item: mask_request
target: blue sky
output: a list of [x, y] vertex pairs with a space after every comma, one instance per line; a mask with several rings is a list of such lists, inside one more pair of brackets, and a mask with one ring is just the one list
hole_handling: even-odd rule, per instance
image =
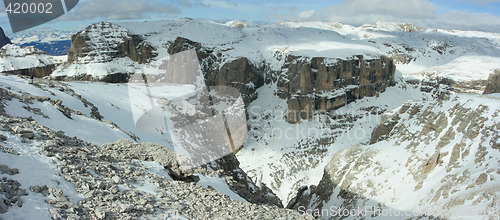
[[[230, 0], [80, 0], [79, 4], [71, 11], [56, 20], [36, 28], [80, 29], [92, 23], [103, 20], [114, 21], [135, 21], [173, 19], [184, 17], [199, 18], [223, 21], [230, 20], [240, 20], [248, 22], [267, 23], [286, 21], [315, 21], [340, 22], [353, 25], [358, 25], [380, 21], [389, 21], [413, 23], [421, 27], [487, 31], [500, 32], [500, 0], [332, 0], [328, 1], [314, 0], [293, 0], [289, 1], [275, 0], [234, 1]], [[0, 15], [0, 26], [8, 31], [11, 29], [3, 6]]]

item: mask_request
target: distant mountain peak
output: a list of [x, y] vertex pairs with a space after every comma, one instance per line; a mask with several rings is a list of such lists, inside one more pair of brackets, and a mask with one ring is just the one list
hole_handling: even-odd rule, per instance
[[151, 47], [145, 43], [143, 37], [131, 33], [125, 28], [119, 25], [108, 22], [102, 21], [96, 24], [92, 24], [82, 31], [76, 34], [72, 38], [72, 45], [68, 52], [68, 60], [72, 62], [80, 61], [84, 63], [95, 62], [108, 62], [117, 57], [128, 57], [132, 60], [140, 63], [144, 63], [151, 58], [155, 56]]
[[410, 23], [390, 22], [382, 21], [378, 21], [374, 24], [366, 24], [361, 26], [364, 28], [369, 28], [382, 30], [387, 31], [395, 31], [412, 32], [416, 32], [423, 31], [424, 29]]

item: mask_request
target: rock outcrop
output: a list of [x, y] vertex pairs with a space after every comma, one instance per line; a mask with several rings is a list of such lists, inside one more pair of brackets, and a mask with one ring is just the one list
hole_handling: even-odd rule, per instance
[[155, 49], [142, 36], [132, 33], [128, 30], [118, 25], [107, 22], [99, 22], [99, 23], [91, 25], [71, 37], [71, 46], [68, 50], [67, 61], [55, 70], [51, 77], [56, 80], [77, 81], [100, 81], [114, 83], [123, 83], [127, 82], [131, 75], [143, 67], [141, 64], [147, 63], [158, 55]]
[[[288, 122], [295, 123], [303, 119], [308, 119], [316, 112], [327, 112], [343, 106], [357, 99], [374, 96], [383, 91], [389, 86], [394, 85], [395, 66], [392, 59], [384, 56], [379, 59], [364, 60], [363, 56], [358, 56], [345, 60], [320, 57], [308, 58], [291, 55], [288, 55], [282, 69], [284, 76], [278, 80], [278, 85], [281, 90], [280, 97], [288, 100], [289, 106]], [[250, 62], [246, 57], [240, 57], [229, 61], [223, 62], [220, 54], [216, 54], [212, 49], [204, 48], [201, 44], [179, 36], [175, 41], [171, 43], [168, 52], [173, 54], [190, 49], [196, 50], [205, 75], [207, 86], [229, 86], [239, 89], [247, 105], [256, 98], [256, 90], [264, 85], [265, 65], [260, 66]]]
[[383, 56], [379, 59], [374, 59], [366, 60], [361, 56], [356, 56], [351, 59], [344, 60], [340, 59], [332, 59], [321, 57], [308, 58], [289, 55], [286, 60], [283, 70], [284, 76], [278, 80], [278, 85], [280, 89], [280, 97], [288, 100], [288, 111], [287, 120], [291, 123], [296, 123], [304, 119], [310, 119], [317, 112], [326, 113], [346, 105], [351, 102], [364, 97], [371, 97], [375, 96], [379, 93], [385, 91], [387, 87], [395, 84], [394, 77], [396, 68], [391, 58]]
[[51, 64], [43, 67], [37, 67], [25, 69], [21, 69], [9, 71], [8, 71], [3, 72], [7, 74], [20, 75], [32, 77], [31, 76], [38, 78], [42, 78], [50, 75], [56, 67], [56, 65], [55, 64]]
[[10, 179], [6, 177], [2, 177], [4, 178], [0, 178], [0, 195], [2, 195], [0, 198], [0, 214], [6, 213], [10, 207], [15, 206], [20, 207], [24, 206], [23, 205], [22, 197], [27, 195], [27, 194], [26, 190], [21, 188], [21, 184], [16, 180]]
[[257, 98], [256, 90], [264, 84], [263, 73], [265, 69], [251, 62], [246, 57], [240, 57], [226, 62], [222, 62], [222, 54], [216, 54], [212, 49], [203, 47], [200, 43], [194, 42], [186, 38], [178, 37], [175, 41], [171, 43], [168, 49], [170, 55], [194, 48], [197, 52], [198, 58], [200, 62], [207, 86], [227, 86], [237, 88], [241, 93], [246, 105]]
[[75, 62], [87, 63], [94, 62], [108, 62], [115, 58], [127, 57], [136, 62], [141, 63], [146, 63], [157, 55], [154, 51], [153, 47], [146, 42], [141, 36], [132, 34], [126, 29], [118, 25], [107, 22], [99, 22], [99, 23], [91, 25], [84, 30], [76, 34], [71, 37], [71, 46], [68, 52], [68, 62]]
[[384, 140], [398, 122], [400, 118], [399, 119], [398, 114], [393, 114], [393, 112], [388, 112], [381, 115], [381, 122], [374, 129], [371, 135], [370, 144], [373, 144], [379, 141]]
[[484, 91], [484, 94], [500, 93], [500, 69], [497, 69], [489, 76], [488, 81], [486, 87]]
[[[369, 201], [369, 199], [352, 191], [348, 188], [352, 180], [348, 179], [341, 183], [341, 179], [346, 178], [342, 175], [338, 175], [338, 173], [347, 174], [350, 163], [345, 166], [339, 166], [337, 162], [344, 160], [360, 165], [368, 162], [370, 158], [366, 157], [358, 158], [358, 154], [363, 150], [358, 146], [356, 146], [340, 152], [336, 154], [325, 168], [323, 176], [320, 182], [317, 186], [301, 187], [296, 197], [295, 197], [288, 203], [287, 208], [299, 210], [303, 210], [303, 208], [309, 209], [314, 217], [324, 219], [335, 219], [341, 217], [352, 217], [360, 213], [351, 214], [352, 212], [345, 215], [341, 214], [343, 210], [355, 210], [359, 207], [367, 207], [368, 204], [372, 205], [372, 204], [382, 209], [387, 209], [384, 205], [374, 201]], [[338, 201], [334, 204], [335, 209], [325, 205], [334, 197], [335, 194]], [[338, 212], [339, 209], [341, 213], [335, 214], [333, 212]], [[327, 214], [322, 210], [328, 210]], [[372, 214], [367, 212], [368, 216]], [[329, 210], [333, 210], [331, 214]]]
[[244, 171], [239, 167], [240, 163], [234, 154], [229, 154], [224, 157], [203, 166], [202, 167], [203, 169], [214, 170], [220, 170], [224, 176], [227, 176], [231, 178], [226, 178], [226, 181], [230, 182], [229, 187], [235, 192], [243, 198], [252, 203], [257, 204], [266, 204], [275, 206], [279, 207], [283, 207], [281, 201], [272, 191], [272, 190], [265, 185], [258, 187], [256, 185]]
[[5, 35], [4, 31], [0, 26], [0, 48], [8, 44], [11, 44], [11, 40]]
[[5, 46], [0, 49], [0, 71], [7, 74], [12, 74], [21, 75], [40, 78], [50, 75], [58, 64], [58, 62], [48, 55], [43, 51], [35, 47], [31, 46], [21, 48], [16, 45], [10, 44]]

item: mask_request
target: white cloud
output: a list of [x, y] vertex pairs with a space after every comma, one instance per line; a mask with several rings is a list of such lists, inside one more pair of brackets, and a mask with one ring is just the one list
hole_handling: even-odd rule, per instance
[[500, 31], [500, 16], [493, 15], [488, 13], [476, 13], [456, 10], [454, 11], [448, 12], [440, 16], [436, 22], [436, 25], [444, 28], [467, 29], [471, 29], [487, 31]]
[[226, 1], [222, 0], [202, 0], [201, 3], [203, 5], [209, 7], [223, 8], [225, 9], [234, 10], [238, 11], [243, 9], [243, 7], [237, 3], [233, 2]]
[[81, 1], [72, 11], [61, 17], [62, 20], [87, 20], [98, 18], [113, 20], [119, 20], [136, 19], [149, 18], [153, 14], [162, 14], [172, 16], [180, 14], [181, 10], [178, 8], [162, 2], [143, 0], [89, 0], [87, 1]]
[[[491, 31], [496, 32], [500, 31], [500, 16], [493, 15], [488, 13], [479, 13], [457, 10], [440, 14], [436, 14], [436, 8], [434, 4], [426, 0], [410, 0], [406, 1], [394, 0], [344, 0], [343, 2], [334, 6], [326, 7], [323, 12], [311, 11], [304, 11], [297, 15], [288, 17], [288, 20], [315, 21], [331, 21], [340, 22], [357, 26], [365, 24], [372, 24], [378, 21], [384, 21], [408, 23], [412, 23], [418, 26], [426, 28], [437, 28], [467, 30], [472, 30]], [[479, 0], [482, 2], [500, 2], [500, 0]]]
[[189, 0], [179, 0], [178, 4], [181, 6], [188, 7], [192, 7], [193, 5], [193, 3]]
[[299, 18], [304, 19], [310, 18], [311, 17], [315, 14], [315, 10], [311, 10], [309, 11], [304, 11], [299, 14]]
[[435, 6], [430, 2], [426, 0], [404, 0], [406, 1], [398, 0], [352, 0], [348, 1], [345, 1], [336, 6], [325, 8], [326, 12], [341, 16], [358, 16], [356, 15], [366, 16], [373, 15], [392, 16], [408, 18], [427, 18], [435, 16]]
[[[353, 25], [359, 25], [378, 22], [376, 21], [392, 21], [407, 22], [417, 20], [436, 18], [436, 9], [433, 3], [432, 3], [427, 0], [408, 0], [404, 1], [398, 0], [345, 0], [338, 5], [326, 7], [323, 12], [309, 11], [304, 11], [299, 14], [298, 19], [303, 20], [337, 21]], [[290, 18], [293, 20], [297, 19], [296, 15], [295, 18]]]
[[473, 3], [479, 5], [485, 5], [487, 4], [500, 2], [500, 0], [463, 0], [461, 1]]

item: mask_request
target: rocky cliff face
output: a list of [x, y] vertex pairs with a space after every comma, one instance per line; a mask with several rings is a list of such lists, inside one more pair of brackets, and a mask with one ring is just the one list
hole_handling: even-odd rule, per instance
[[50, 75], [56, 67], [56, 65], [52, 64], [50, 65], [46, 65], [48, 66], [30, 68], [24, 69], [20, 69], [9, 71], [8, 71], [3, 72], [7, 74], [18, 75], [27, 76], [29, 77], [42, 78]]
[[[455, 219], [465, 215], [486, 218], [491, 215], [484, 207], [498, 207], [498, 195], [495, 182], [499, 173], [497, 172], [499, 149], [498, 139], [499, 111], [493, 97], [486, 96], [465, 96], [455, 95], [447, 99], [437, 99], [426, 103], [408, 102], [395, 110], [384, 113], [380, 125], [375, 128], [370, 145], [357, 145], [338, 151], [325, 168], [323, 177], [319, 185], [301, 188], [297, 196], [289, 202], [288, 207], [297, 209], [304, 207], [317, 211], [316, 216], [326, 220], [340, 216], [329, 216], [321, 212], [325, 208], [338, 207], [340, 211], [368, 207], [393, 213], [398, 209], [403, 213], [411, 213], [399, 217], [406, 218], [424, 215], [447, 219]], [[466, 213], [460, 211], [464, 204], [471, 204]], [[376, 212], [369, 212], [362, 216], [377, 216]], [[343, 217], [354, 217], [352, 213]], [[382, 214], [379, 219], [385, 219]]]
[[496, 69], [489, 77], [488, 80], [484, 93], [485, 94], [500, 93], [500, 69]]
[[[344, 59], [318, 57], [310, 58], [291, 55], [287, 55], [286, 60], [282, 67], [282, 77], [273, 80], [278, 81], [280, 91], [280, 97], [288, 100], [288, 122], [296, 123], [303, 119], [308, 119], [316, 112], [327, 112], [343, 106], [357, 99], [374, 96], [381, 92], [385, 91], [386, 87], [394, 84], [395, 67], [392, 59], [385, 57], [366, 59], [362, 55]], [[179, 37], [168, 44], [167, 53], [173, 54], [190, 49], [196, 50], [208, 86], [230, 86], [238, 89], [243, 96], [246, 106], [257, 98], [256, 90], [263, 85], [265, 76], [269, 69], [264, 62], [260, 63], [251, 62], [248, 57], [229, 57], [221, 52], [220, 48], [211, 48], [183, 37]], [[145, 63], [156, 55], [153, 48], [139, 36], [132, 34], [123, 27], [106, 22], [102, 22], [90, 26], [72, 37], [72, 46], [68, 52], [68, 64], [91, 63], [105, 63], [114, 61], [118, 58], [129, 58], [138, 63]], [[109, 73], [97, 80], [111, 82], [120, 82], [127, 81], [128, 77], [122, 77], [125, 71], [119, 71], [122, 67], [108, 67]], [[88, 77], [83, 73], [72, 76], [63, 73], [62, 79], [77, 80], [93, 80], [94, 76]], [[60, 79], [59, 74], [55, 74], [55, 78]]]
[[0, 71], [8, 74], [12, 74], [21, 75], [40, 78], [50, 75], [55, 68], [58, 63], [59, 62], [49, 56], [43, 51], [36, 48], [37, 47], [30, 46], [22, 48], [16, 45], [10, 44], [5, 46], [0, 49]]
[[92, 62], [108, 62], [115, 58], [127, 57], [136, 62], [141, 63], [145, 63], [157, 55], [153, 49], [141, 36], [132, 34], [126, 29], [118, 25], [107, 22], [99, 22], [88, 27], [84, 30], [71, 37], [71, 47], [68, 51], [68, 62], [75, 62], [87, 63]]
[[178, 37], [175, 41], [171, 43], [168, 49], [169, 54], [173, 54], [192, 49], [196, 50], [205, 78], [207, 86], [227, 86], [237, 88], [241, 93], [246, 105], [257, 98], [256, 90], [264, 84], [263, 73], [263, 68], [256, 65], [258, 64], [251, 63], [246, 57], [241, 57], [225, 62], [222, 61], [222, 54], [216, 54], [212, 49], [203, 47], [200, 43], [194, 42], [186, 38]]
[[[316, 112], [328, 112], [343, 106], [359, 98], [376, 96], [380, 92], [384, 92], [388, 86], [394, 85], [395, 66], [392, 59], [385, 57], [374, 59], [366, 60], [360, 55], [347, 60], [318, 57], [311, 58], [288, 55], [282, 69], [282, 77], [276, 80], [281, 91], [279, 93], [280, 97], [288, 100], [288, 121], [292, 123], [298, 122], [302, 119], [308, 119]], [[224, 63], [220, 54], [216, 54], [210, 49], [205, 48], [199, 43], [179, 37], [170, 45], [168, 50], [171, 55], [189, 49], [196, 49], [208, 86], [231, 86], [239, 89], [243, 96], [247, 105], [256, 98], [256, 90], [264, 84], [264, 77], [266, 70], [265, 65], [259, 65], [252, 63], [245, 57], [240, 57]]]
[[4, 31], [0, 26], [0, 48], [7, 44], [11, 44], [11, 40], [5, 35]]
[[280, 97], [287, 99], [288, 103], [288, 113], [287, 120], [291, 123], [296, 123], [304, 119], [310, 119], [315, 112], [326, 113], [341, 107], [355, 100], [365, 97], [372, 97], [385, 90], [389, 86], [394, 85], [394, 76], [396, 68], [392, 59], [384, 56], [379, 59], [366, 60], [361, 56], [356, 56], [349, 60], [335, 59], [330, 59], [322, 57], [315, 57], [311, 59], [289, 55], [286, 60], [283, 70], [285, 75], [278, 80], [278, 85], [280, 89]]
[[275, 206], [279, 207], [283, 207], [281, 201], [272, 191], [272, 190], [265, 185], [257, 186], [249, 176], [239, 167], [240, 163], [234, 154], [229, 154], [224, 157], [206, 165], [202, 166], [203, 169], [215, 170], [219, 170], [222, 175], [227, 177], [229, 177], [225, 179], [231, 184], [228, 184], [231, 190], [235, 192], [243, 198], [245, 198], [248, 202], [256, 204], [266, 204]]
[[51, 77], [57, 80], [68, 80], [99, 81], [115, 83], [121, 83], [128, 82], [129, 77], [138, 70], [142, 68], [141, 64], [147, 63], [157, 56], [157, 52], [142, 36], [134, 34], [121, 26], [107, 22], [102, 22], [91, 25], [84, 30], [72, 36], [71, 41], [71, 46], [68, 52], [68, 61], [55, 70]]

